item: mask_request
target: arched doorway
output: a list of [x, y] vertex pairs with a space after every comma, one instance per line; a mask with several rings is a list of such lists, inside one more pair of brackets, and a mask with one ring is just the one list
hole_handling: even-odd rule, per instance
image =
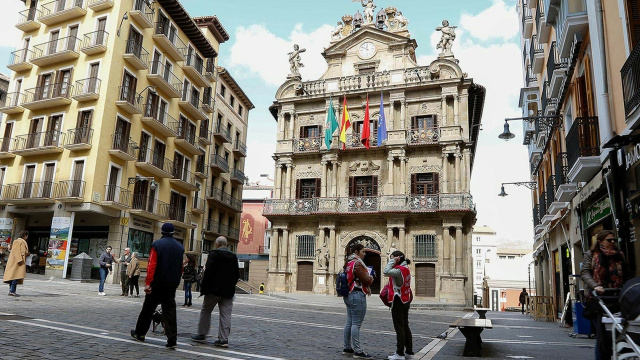
[[379, 294], [381, 288], [382, 266], [381, 253], [379, 244], [374, 240], [370, 237], [366, 236], [358, 236], [350, 241], [347, 245], [347, 248], [349, 248], [354, 244], [359, 243], [364, 245], [366, 254], [363, 260], [366, 265], [373, 267], [376, 273], [376, 276], [371, 286], [371, 290], [373, 294]]

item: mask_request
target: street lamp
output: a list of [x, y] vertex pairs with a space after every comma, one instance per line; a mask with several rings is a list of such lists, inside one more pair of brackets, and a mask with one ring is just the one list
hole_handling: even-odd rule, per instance
[[156, 86], [150, 85], [146, 87], [139, 93], [142, 94], [145, 90], [149, 89], [149, 90], [152, 94], [156, 94], [157, 93], [156, 88]]
[[537, 183], [533, 181], [529, 181], [531, 182], [516, 182], [502, 183], [501, 186], [501, 190], [500, 194], [497, 195], [501, 197], [506, 197], [508, 194], [505, 192], [504, 185], [509, 185], [524, 186], [532, 190], [536, 189], [537, 187]]
[[151, 181], [149, 186], [152, 191], [156, 189], [157, 188], [157, 184], [154, 177], [153, 177], [134, 176], [136, 177], [129, 177], [128, 180], [128, 185], [134, 184], [140, 181]]
[[507, 140], [513, 139], [516, 135], [512, 133], [511, 134], [508, 122], [517, 120], [526, 121], [530, 123], [539, 122], [552, 128], [559, 127], [560, 125], [560, 117], [556, 115], [552, 116], [531, 116], [515, 118], [506, 118], [505, 121], [503, 133], [498, 136], [500, 139]]

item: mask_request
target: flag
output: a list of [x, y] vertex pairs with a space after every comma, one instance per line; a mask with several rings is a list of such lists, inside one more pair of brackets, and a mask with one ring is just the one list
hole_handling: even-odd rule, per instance
[[382, 92], [381, 91], [380, 105], [377, 136], [378, 137], [377, 142], [378, 147], [383, 145], [383, 141], [387, 140], [387, 133], [385, 117], [384, 113], [383, 96]]
[[361, 141], [365, 148], [369, 149], [370, 147], [370, 121], [369, 108], [369, 104], [368, 93], [367, 95], [367, 99], [365, 111], [364, 118], [363, 126], [361, 134]]
[[346, 95], [344, 96], [343, 109], [340, 134], [340, 140], [343, 144], [343, 151], [346, 147], [345, 145], [347, 140], [346, 137], [346, 132], [350, 127], [351, 126], [350, 121], [350, 117], [347, 104]]
[[325, 143], [328, 150], [331, 146], [332, 140], [332, 136], [335, 131], [339, 127], [333, 106], [332, 99], [331, 97], [325, 125]]

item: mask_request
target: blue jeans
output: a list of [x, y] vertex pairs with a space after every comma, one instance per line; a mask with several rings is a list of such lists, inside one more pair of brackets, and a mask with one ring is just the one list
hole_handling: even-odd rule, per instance
[[106, 278], [108, 274], [108, 269], [107, 269], [100, 267], [99, 269], [100, 275], [99, 292], [104, 292], [104, 285]]
[[185, 304], [191, 304], [192, 302], [192, 290], [191, 292], [192, 283], [190, 282], [184, 282], [185, 300]]
[[18, 280], [12, 280], [10, 283], [10, 288], [9, 292], [12, 293], [16, 293], [17, 288]]
[[355, 290], [343, 299], [347, 309], [347, 320], [343, 331], [344, 345], [344, 349], [353, 349], [355, 353], [360, 353], [364, 352], [360, 344], [359, 334], [360, 328], [365, 317], [367, 305], [366, 302], [366, 295], [361, 291]]

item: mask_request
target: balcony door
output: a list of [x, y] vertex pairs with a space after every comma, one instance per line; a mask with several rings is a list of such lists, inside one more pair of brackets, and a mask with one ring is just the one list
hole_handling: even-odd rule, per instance
[[439, 173], [420, 173], [418, 174], [411, 174], [411, 191], [413, 195], [431, 195], [439, 193]]
[[159, 66], [161, 59], [161, 54], [158, 50], [154, 50], [152, 65], [151, 74], [159, 74], [158, 71]]
[[84, 160], [74, 161], [74, 166], [72, 180], [71, 194], [69, 195], [72, 197], [82, 197], [82, 181], [84, 166]]
[[137, 78], [128, 72], [126, 70], [123, 75], [121, 100], [124, 100], [130, 103], [135, 105], [135, 98], [136, 92], [135, 90], [137, 86]]
[[30, 198], [33, 187], [33, 184], [35, 175], [35, 171], [36, 165], [29, 165], [25, 167], [24, 179], [23, 184], [22, 198]]
[[154, 147], [153, 165], [159, 168], [159, 169], [166, 170], [163, 165], [164, 163], [164, 159], [165, 155], [166, 145], [156, 140]]
[[417, 130], [433, 129], [433, 128], [437, 127], [437, 123], [436, 116], [434, 115], [429, 115], [425, 116], [416, 116], [411, 118], [411, 123], [412, 129]]
[[147, 103], [145, 109], [145, 117], [149, 117], [157, 120], [158, 118], [157, 114], [158, 112], [159, 96], [150, 92], [147, 92]]
[[53, 97], [69, 97], [69, 90], [71, 81], [72, 69], [64, 69], [66, 70], [61, 70], [57, 72], [56, 79], [56, 83], [53, 90], [54, 90]]
[[44, 146], [58, 146], [59, 144], [60, 131], [62, 120], [62, 115], [57, 115], [49, 117], [49, 121], [47, 126], [47, 130], [45, 136]]
[[23, 49], [24, 49], [21, 54], [21, 58], [19, 62], [27, 62], [28, 58], [27, 60], [28, 51], [30, 43], [31, 38], [25, 38], [23, 44]]
[[128, 147], [128, 143], [130, 131], [130, 123], [119, 117], [118, 116], [114, 137], [114, 148], [122, 151], [127, 153]]
[[35, 17], [37, 9], [38, 0], [31, 0], [27, 18], [28, 21], [32, 21], [35, 20]]
[[68, 33], [69, 35], [67, 39], [67, 50], [74, 51], [75, 52], [78, 33], [78, 26], [77, 25], [69, 27]]
[[142, 48], [142, 35], [131, 26], [130, 28], [129, 37], [127, 43], [127, 53], [133, 53], [137, 58], [141, 58]]
[[0, 150], [0, 151], [4, 152], [8, 152], [10, 149], [11, 139], [14, 122], [9, 122], [11, 123], [6, 123], [5, 128], [4, 136], [2, 140], [2, 144]]
[[148, 206], [147, 205], [148, 199], [149, 182], [146, 180], [140, 180], [135, 182], [134, 189], [134, 200], [132, 204], [132, 208], [139, 210], [147, 210]]
[[181, 154], [176, 152], [174, 156], [174, 171], [173, 175], [174, 177], [179, 179], [183, 179], [184, 170], [184, 156]]
[[320, 196], [320, 189], [321, 179], [298, 179], [296, 186], [296, 199], [308, 199]]
[[88, 86], [85, 92], [88, 93], [97, 93], [97, 83], [99, 71], [99, 63], [91, 63], [90, 66], [89, 77]]
[[369, 197], [378, 195], [378, 176], [360, 176], [358, 177], [349, 177], [349, 197]]
[[140, 145], [138, 157], [138, 161], [142, 162], [146, 162], [147, 160], [148, 150], [150, 146], [150, 143], [151, 139], [149, 134], [143, 132], [141, 135], [140, 141]]
[[107, 19], [108, 18], [105, 17], [98, 19], [97, 27], [97, 31], [95, 39], [95, 43], [92, 45], [102, 45], [104, 41], [105, 35], [106, 23]]
[[629, 27], [631, 46], [632, 50], [640, 41], [640, 1], [636, 0], [626, 0]]
[[50, 91], [52, 80], [52, 73], [48, 73], [46, 74], [42, 74], [38, 77], [36, 90], [34, 96], [34, 100], [36, 101], [49, 98], [50, 96]]
[[52, 31], [50, 34], [50, 39], [47, 56], [48, 55], [55, 54], [57, 51], [57, 47], [60, 33], [59, 30], [55, 30], [57, 31]]
[[79, 112], [74, 135], [74, 139], [71, 139], [73, 144], [85, 143], [89, 143], [89, 139], [92, 121], [93, 110], [85, 110]]
[[31, 120], [29, 132], [27, 139], [25, 149], [31, 149], [39, 146], [42, 129], [44, 118], [36, 118]]
[[120, 175], [120, 169], [117, 167], [112, 165], [110, 171], [106, 195], [106, 201], [112, 201], [119, 202], [119, 193], [117, 189], [118, 180]]
[[42, 191], [41, 198], [52, 198], [53, 181], [55, 173], [55, 163], [46, 163], [44, 171], [44, 180], [42, 184]]
[[65, 5], [67, 0], [56, 0], [56, 12], [59, 12], [65, 9]]

